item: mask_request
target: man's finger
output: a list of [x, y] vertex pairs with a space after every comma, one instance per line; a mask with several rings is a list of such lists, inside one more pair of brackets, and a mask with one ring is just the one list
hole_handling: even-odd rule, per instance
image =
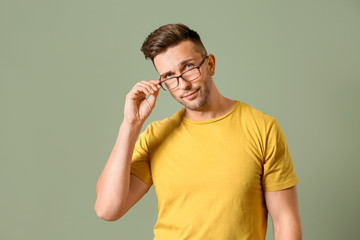
[[153, 106], [155, 105], [156, 100], [159, 93], [159, 91], [156, 91], [155, 93], [149, 96], [147, 100], [150, 105]]
[[145, 84], [150, 87], [155, 91], [158, 91], [161, 86], [159, 85], [160, 81], [156, 80], [151, 80], [153, 81], [147, 81], [149, 82], [143, 81], [140, 82], [144, 84]]

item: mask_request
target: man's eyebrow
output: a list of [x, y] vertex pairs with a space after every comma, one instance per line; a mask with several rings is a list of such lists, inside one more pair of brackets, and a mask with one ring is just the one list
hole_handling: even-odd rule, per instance
[[[192, 60], [196, 60], [194, 58], [191, 58], [184, 60], [179, 63], [178, 66], [181, 67], [189, 62], [194, 61]], [[169, 71], [160, 75], [162, 78], [162, 76], [166, 76], [168, 74], [173, 72], [171, 71]]]

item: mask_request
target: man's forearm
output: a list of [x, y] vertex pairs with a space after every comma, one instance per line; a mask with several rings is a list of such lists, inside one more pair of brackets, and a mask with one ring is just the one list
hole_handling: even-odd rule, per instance
[[129, 191], [131, 157], [133, 153], [134, 146], [142, 126], [130, 125], [123, 123], [120, 127], [118, 136], [115, 145], [103, 170], [98, 180], [96, 188], [96, 194], [97, 196], [95, 204], [95, 210], [99, 217], [106, 219], [114, 219], [119, 215], [121, 208], [126, 202]]

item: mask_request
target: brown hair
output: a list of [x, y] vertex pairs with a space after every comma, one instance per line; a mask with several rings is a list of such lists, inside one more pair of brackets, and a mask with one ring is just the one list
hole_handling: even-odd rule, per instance
[[199, 53], [200, 53], [205, 57], [207, 54], [206, 50], [200, 38], [200, 37], [196, 31], [192, 30], [183, 24], [170, 24], [164, 25], [155, 30], [149, 34], [145, 40], [142, 45], [141, 50], [144, 54], [146, 59], [150, 58], [154, 64], [154, 58], [159, 54], [167, 50], [168, 48], [176, 45], [182, 41], [187, 40], [191, 40], [195, 45]]

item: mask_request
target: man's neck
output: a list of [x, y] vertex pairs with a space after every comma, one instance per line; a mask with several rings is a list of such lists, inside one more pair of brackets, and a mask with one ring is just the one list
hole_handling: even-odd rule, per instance
[[216, 88], [215, 88], [208, 103], [200, 110], [193, 110], [186, 108], [184, 108], [183, 112], [185, 117], [191, 120], [199, 121], [203, 120], [206, 120], [222, 116], [229, 112], [234, 106], [236, 102], [235, 100], [232, 100], [225, 97], [220, 94]]

